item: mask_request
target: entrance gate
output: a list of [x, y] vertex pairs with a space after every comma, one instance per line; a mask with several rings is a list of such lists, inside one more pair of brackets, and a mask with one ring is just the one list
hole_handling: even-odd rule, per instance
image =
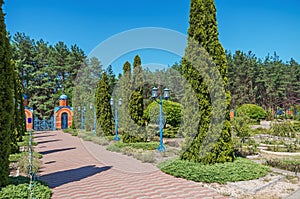
[[48, 120], [45, 119], [41, 120], [36, 116], [34, 116], [33, 130], [34, 129], [36, 131], [47, 131], [54, 130], [54, 118], [53, 116]]
[[61, 128], [63, 129], [67, 129], [68, 127], [68, 114], [66, 113], [62, 113], [61, 118], [62, 122], [61, 120]]

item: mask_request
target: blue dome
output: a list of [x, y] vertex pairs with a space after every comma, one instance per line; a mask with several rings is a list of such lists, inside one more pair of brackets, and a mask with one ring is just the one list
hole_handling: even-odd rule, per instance
[[25, 94], [23, 94], [24, 99], [27, 100], [28, 100], [28, 96]]
[[67, 100], [69, 98], [64, 94], [60, 96], [60, 100]]

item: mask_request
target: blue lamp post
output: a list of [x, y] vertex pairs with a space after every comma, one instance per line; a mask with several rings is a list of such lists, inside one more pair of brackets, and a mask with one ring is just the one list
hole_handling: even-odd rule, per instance
[[53, 119], [53, 129], [55, 132], [56, 128], [56, 118], [55, 114], [56, 112], [55, 107], [54, 105]]
[[92, 114], [94, 115], [93, 118], [94, 121], [92, 122], [94, 123], [93, 126], [94, 126], [93, 129], [94, 129], [93, 134], [96, 135], [96, 111], [95, 106], [94, 108], [92, 104], [90, 104], [90, 109], [93, 110], [94, 113]]
[[81, 126], [80, 129], [82, 130], [83, 129], [82, 124], [82, 119], [81, 114], [82, 116], [81, 108], [82, 107], [78, 106], [78, 111], [80, 115], [80, 122]]
[[86, 107], [84, 106], [82, 114], [82, 128], [83, 130], [85, 128], [84, 123], [85, 125], [85, 120], [84, 122], [85, 118], [84, 115], [86, 111]]
[[[160, 136], [160, 143], [158, 149], [159, 152], [165, 151], [165, 147], [163, 145], [163, 116], [162, 109], [163, 105], [162, 98], [162, 91], [160, 94], [160, 99], [159, 103], [160, 107], [159, 124]], [[152, 93], [152, 97], [155, 101], [158, 97], [158, 88], [154, 87], [153, 86]], [[164, 97], [165, 99], [169, 99], [170, 97], [170, 89], [166, 88], [164, 90]]]
[[79, 105], [78, 110], [80, 113], [80, 118], [81, 126], [81, 130], [85, 129], [84, 128], [84, 112], [86, 111], [86, 107], [84, 106], [83, 110]]
[[114, 106], [114, 102], [113, 98], [111, 98], [110, 103], [110, 105], [114, 108], [115, 112], [115, 118], [114, 116], [115, 122], [115, 136], [114, 140], [117, 141], [121, 140], [120, 139], [118, 135], [118, 106], [121, 106], [122, 104], [122, 100], [123, 99], [119, 98], [118, 105]]

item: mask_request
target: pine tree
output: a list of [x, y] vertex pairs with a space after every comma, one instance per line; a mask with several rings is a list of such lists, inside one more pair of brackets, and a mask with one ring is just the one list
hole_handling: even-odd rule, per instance
[[[183, 152], [180, 157], [183, 159], [198, 162], [202, 162], [206, 164], [221, 162], [234, 161], [234, 151], [232, 145], [229, 114], [230, 94], [228, 91], [224, 92], [223, 101], [219, 101], [213, 106], [218, 106], [214, 111], [212, 105], [212, 100], [211, 96], [218, 97], [222, 94], [222, 89], [226, 88], [228, 81], [226, 76], [227, 72], [226, 58], [224, 50], [218, 39], [218, 30], [217, 26], [215, 5], [213, 0], [191, 0], [190, 17], [190, 27], [188, 31], [189, 40], [184, 59], [182, 61], [182, 71], [184, 76], [192, 88], [198, 100], [200, 119], [196, 134], [194, 138], [191, 138], [189, 132], [186, 133], [188, 146]], [[226, 114], [224, 123], [214, 123], [211, 127], [210, 125], [213, 115], [223, 115]], [[217, 71], [221, 77], [221, 82], [211, 82], [212, 77], [216, 76], [215, 72], [210, 74], [206, 71], [214, 71], [213, 66], [216, 65]], [[198, 71], [196, 66], [191, 63], [191, 60], [204, 67]], [[226, 109], [222, 112], [215, 112], [220, 109], [222, 103]], [[218, 136], [217, 140], [212, 136], [216, 136], [215, 132]], [[212, 129], [213, 135], [211, 135], [210, 129]], [[211, 58], [214, 64], [210, 63]], [[209, 136], [209, 140], [205, 138]], [[188, 96], [190, 93], [186, 93]]]
[[45, 118], [49, 119], [51, 117], [54, 107], [54, 103], [51, 99], [53, 98], [52, 94], [53, 88], [55, 84], [52, 78], [54, 75], [54, 70], [48, 67], [49, 61], [49, 52], [48, 43], [41, 40], [37, 41], [35, 45], [35, 54], [33, 58], [34, 63], [34, 67], [31, 73], [31, 77], [29, 80], [29, 85], [28, 90], [30, 94], [30, 99], [29, 106], [34, 108], [35, 114], [41, 119]]
[[69, 49], [63, 42], [59, 42], [54, 46], [50, 45], [42, 39], [35, 41], [23, 33], [16, 33], [12, 40], [13, 55], [20, 78], [23, 85], [24, 91], [30, 99], [30, 104], [28, 105], [34, 109], [34, 114], [40, 118], [45, 118], [49, 119], [53, 114], [53, 109], [61, 94], [65, 94], [69, 97], [68, 104], [72, 107], [72, 101], [73, 87], [76, 85], [75, 80], [79, 70], [83, 64], [86, 57], [83, 51], [78, 46], [73, 45]]
[[2, 7], [3, 3], [4, 4], [3, 0], [0, 0], [0, 72], [0, 97], [1, 101], [0, 112], [0, 180], [0, 188], [8, 184], [9, 168], [9, 159], [11, 139], [10, 135], [13, 131], [14, 119], [14, 103], [13, 99], [14, 91], [14, 73], [13, 66], [11, 62], [12, 56], [7, 32], [4, 20], [4, 15]]
[[[68, 95], [68, 96], [72, 96], [73, 92], [73, 88], [74, 88], [76, 84], [75, 81], [78, 76], [79, 71], [84, 63], [86, 59], [86, 56], [83, 50], [81, 49], [75, 44], [76, 45], [71, 45], [67, 60], [69, 66], [67, 72], [67, 78], [65, 82], [64, 83], [64, 93]], [[93, 84], [94, 93], [99, 79], [97, 79], [97, 82], [95, 86]], [[72, 98], [69, 98], [69, 103], [71, 107], [72, 105]], [[99, 76], [100, 72], [98, 75]]]
[[[31, 85], [30, 85], [32, 77], [32, 73], [34, 70], [34, 59], [36, 54], [35, 51], [35, 44], [34, 40], [22, 33], [17, 32], [13, 37], [12, 41], [13, 55], [13, 60], [15, 60], [16, 64], [16, 68], [19, 73], [19, 75], [25, 91], [27, 91]], [[29, 95], [29, 98], [31, 98], [31, 95]]]
[[97, 131], [97, 135], [99, 135], [103, 134], [107, 136], [108, 135], [112, 135], [112, 112], [110, 102], [111, 96], [109, 93], [108, 76], [107, 78], [106, 72], [104, 72], [101, 79], [99, 81], [96, 94], [96, 114], [99, 131]]

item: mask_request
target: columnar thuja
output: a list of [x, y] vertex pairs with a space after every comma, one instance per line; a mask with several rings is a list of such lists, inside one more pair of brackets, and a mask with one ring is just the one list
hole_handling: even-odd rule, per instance
[[14, 124], [14, 101], [13, 99], [14, 91], [13, 87], [14, 83], [14, 69], [10, 59], [12, 59], [10, 45], [6, 28], [4, 21], [4, 14], [2, 9], [2, 5], [4, 4], [3, 0], [0, 0], [0, 72], [1, 70], [0, 77], [0, 97], [1, 101], [0, 114], [0, 170], [0, 188], [8, 184], [9, 168], [9, 159], [11, 139], [10, 134], [12, 133]]
[[99, 132], [97, 129], [97, 134], [112, 135], [112, 115], [110, 103], [111, 96], [109, 93], [109, 89], [107, 73], [106, 75], [105, 71], [102, 75], [101, 79], [99, 81], [96, 93], [96, 111], [97, 123], [97, 127], [99, 127]]
[[[190, 15], [190, 27], [188, 31], [189, 42], [186, 49], [186, 53], [182, 61], [182, 69], [183, 75], [186, 80], [195, 94], [199, 108], [199, 118], [198, 127], [195, 133], [195, 136], [189, 145], [181, 155], [181, 159], [191, 160], [197, 162], [202, 162], [206, 164], [212, 163], [232, 161], [234, 160], [234, 151], [232, 145], [230, 126], [229, 108], [230, 98], [230, 94], [228, 90], [224, 90], [228, 82], [226, 75], [227, 75], [227, 66], [225, 52], [218, 39], [218, 31], [216, 17], [216, 8], [213, 0], [191, 0]], [[211, 75], [210, 79], [218, 74], [221, 80], [219, 85], [224, 91], [224, 100], [219, 103], [224, 104], [225, 110], [219, 113], [213, 112], [213, 103], [212, 96], [218, 97], [219, 93], [218, 92], [212, 93], [209, 86], [208, 82], [205, 81], [205, 76], [204, 72], [209, 71], [213, 66], [217, 69], [216, 73]], [[213, 143], [206, 139], [209, 134], [210, 127], [212, 129], [221, 124], [218, 134], [218, 138]], [[211, 126], [213, 114], [223, 114], [224, 116], [222, 123], [218, 123]], [[202, 56], [199, 67], [206, 67], [197, 71], [197, 66], [192, 64], [192, 61], [199, 59]], [[202, 151], [205, 145], [210, 147], [209, 151]]]

